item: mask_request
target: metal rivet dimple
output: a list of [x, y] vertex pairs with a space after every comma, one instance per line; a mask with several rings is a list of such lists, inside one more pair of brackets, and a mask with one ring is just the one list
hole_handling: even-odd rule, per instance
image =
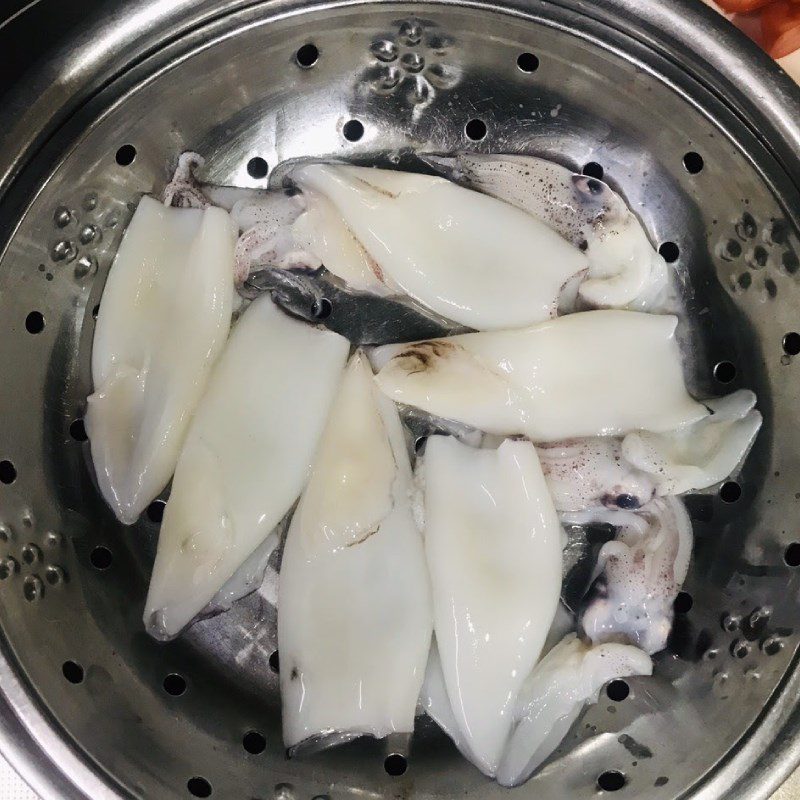
[[25, 578], [23, 586], [23, 597], [29, 602], [34, 602], [40, 600], [44, 594], [44, 584], [41, 579], [36, 575], [30, 575]]
[[51, 257], [53, 261], [58, 262], [64, 261], [68, 263], [74, 260], [77, 256], [78, 252], [76, 244], [70, 240], [61, 240], [54, 245], [51, 251]]
[[408, 71], [412, 73], [419, 73], [425, 66], [425, 61], [424, 57], [417, 53], [412, 52], [410, 53], [406, 53], [401, 59], [402, 66]]
[[38, 563], [42, 557], [41, 549], [34, 543], [28, 543], [23, 546], [21, 553], [23, 562], [28, 565], [32, 565]]
[[75, 277], [79, 279], [83, 278], [97, 271], [98, 264], [96, 258], [91, 255], [82, 255], [76, 263], [74, 271]]
[[0, 580], [5, 580], [16, 574], [19, 570], [19, 564], [13, 557], [8, 556], [0, 560]]
[[65, 578], [65, 574], [62, 568], [58, 565], [52, 565], [47, 567], [45, 575], [47, 583], [51, 586], [56, 586], [64, 582]]
[[777, 654], [782, 651], [785, 645], [783, 640], [778, 635], [771, 635], [765, 639], [761, 645], [761, 648], [764, 653], [771, 656]]
[[54, 224], [59, 228], [64, 228], [68, 226], [73, 219], [72, 212], [65, 206], [59, 206], [54, 213]]
[[87, 211], [92, 211], [97, 207], [98, 203], [98, 195], [93, 192], [87, 194], [84, 198], [83, 203], [83, 208]]
[[402, 43], [409, 46], [413, 46], [418, 44], [422, 41], [423, 31], [422, 25], [418, 22], [413, 20], [409, 20], [402, 23], [399, 30], [399, 38]]
[[398, 56], [398, 50], [397, 46], [393, 41], [386, 39], [374, 41], [370, 49], [373, 55], [379, 60], [385, 62], [390, 62], [396, 60]]
[[729, 632], [733, 632], [739, 629], [741, 622], [741, 616], [728, 613], [728, 614], [723, 615], [722, 624], [723, 629]]
[[83, 226], [79, 234], [79, 239], [82, 244], [87, 245], [93, 242], [99, 242], [102, 238], [102, 233], [99, 227], [94, 224], [88, 224]]
[[63, 542], [63, 536], [59, 533], [51, 531], [46, 534], [45, 538], [46, 544], [50, 547], [56, 547], [60, 546]]

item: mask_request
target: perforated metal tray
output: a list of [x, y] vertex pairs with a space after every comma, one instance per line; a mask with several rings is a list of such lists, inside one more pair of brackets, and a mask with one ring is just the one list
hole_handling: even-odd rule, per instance
[[[80, 10], [41, 0], [0, 29], [0, 50], [11, 57], [0, 116], [0, 587], [0, 738], [4, 751], [44, 798], [182, 798], [200, 796], [294, 800], [362, 798], [504, 798], [507, 794], [466, 763], [433, 724], [421, 718], [405, 775], [393, 778], [384, 771], [385, 744], [366, 739], [317, 756], [287, 761], [281, 741], [274, 608], [263, 594], [251, 595], [226, 615], [199, 623], [175, 643], [159, 644], [143, 633], [141, 614], [158, 531], [158, 506], [131, 529], [118, 525], [93, 486], [81, 418], [87, 393], [94, 310], [119, 239], [141, 194], [161, 190], [180, 151], [193, 148], [206, 156], [208, 181], [262, 187], [257, 157], [271, 167], [288, 158], [313, 155], [400, 166], [414, 149], [534, 152], [577, 168], [593, 162], [628, 200], [683, 279], [690, 317], [682, 333], [695, 354], [690, 384], [703, 397], [746, 386], [756, 391], [766, 424], [739, 480], [742, 496], [730, 503], [715, 494], [689, 499], [697, 541], [683, 603], [668, 650], [658, 656], [654, 678], [630, 680], [631, 694], [619, 703], [605, 697], [582, 716], [547, 766], [514, 796], [534, 798], [595, 797], [602, 772], [619, 771], [625, 798], [765, 797], [791, 769], [798, 755], [797, 650], [800, 481], [798, 407], [800, 141], [798, 92], [757, 50], [689, 0], [642, 6], [632, 0], [485, 3], [235, 2], [137, 0], [83, 3]], [[608, 354], [609, 377], [626, 367]]]

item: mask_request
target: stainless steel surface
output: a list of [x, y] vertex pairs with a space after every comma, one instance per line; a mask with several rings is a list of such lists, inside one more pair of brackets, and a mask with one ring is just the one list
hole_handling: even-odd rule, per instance
[[[509, 794], [477, 774], [430, 722], [421, 721], [405, 776], [392, 779], [383, 769], [384, 745], [364, 740], [309, 759], [286, 760], [281, 743], [277, 679], [268, 662], [275, 647], [275, 610], [261, 594], [251, 595], [226, 615], [199, 623], [177, 642], [159, 645], [144, 634], [141, 615], [158, 526], [145, 517], [130, 530], [119, 526], [97, 495], [78, 426], [88, 390], [93, 311], [121, 234], [141, 193], [161, 190], [178, 154], [189, 147], [206, 155], [209, 181], [259, 186], [247, 173], [248, 159], [261, 155], [271, 167], [288, 158], [317, 154], [403, 165], [413, 149], [537, 152], [578, 168], [593, 160], [636, 209], [656, 242], [677, 242], [691, 320], [683, 332], [694, 353], [691, 383], [704, 396], [747, 385], [757, 391], [766, 424], [741, 478], [742, 498], [731, 505], [712, 495], [690, 501], [698, 543], [686, 588], [694, 599], [650, 679], [631, 680], [632, 694], [620, 704], [605, 699], [583, 715], [549, 765], [515, 796], [541, 798], [592, 797], [604, 769], [626, 774], [625, 797], [766, 798], [800, 757], [797, 654], [800, 577], [784, 560], [800, 505], [800, 432], [796, 407], [800, 364], [782, 348], [783, 336], [800, 328], [798, 91], [754, 49], [689, 0], [641, 6], [636, 0], [476, 3], [249, 2], [198, 0], [88, 0], [79, 8], [41, 0], [0, 29], [0, 50], [18, 58], [0, 107], [0, 376], [0, 460], [12, 461], [17, 479], [0, 487], [0, 560], [0, 616], [0, 738], [3, 750], [44, 798], [187, 798], [192, 777], [206, 778], [220, 798], [501, 798]], [[736, 379], [723, 386], [713, 379], [713, 365], [725, 359], [737, 365]], [[300, 68], [294, 53], [312, 41], [320, 51], [314, 67]], [[248, 754], [241, 742], [250, 729], [264, 734], [265, 752]], [[187, 692], [174, 697], [162, 689], [165, 676], [184, 675]], [[465, 124], [483, 119], [489, 134], [479, 143], [466, 138]], [[691, 175], [682, 164], [687, 151], [703, 155], [703, 171]], [[516, 66], [521, 52], [535, 53], [541, 65], [529, 74]], [[349, 119], [362, 121], [365, 135], [353, 143], [343, 135]], [[137, 148], [132, 165], [118, 165], [114, 154], [127, 143]], [[82, 666], [82, 682], [71, 683], [61, 668], [68, 661]], [[112, 551], [108, 569], [92, 566], [96, 547]], [[625, 366], [606, 353], [610, 376]]]

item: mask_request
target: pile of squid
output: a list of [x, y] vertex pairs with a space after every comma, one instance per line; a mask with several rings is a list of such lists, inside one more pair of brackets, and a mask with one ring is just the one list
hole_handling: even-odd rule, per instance
[[[164, 641], [260, 587], [274, 549], [281, 553], [276, 599], [284, 741], [292, 754], [361, 737], [413, 733], [416, 717], [429, 714], [474, 766], [506, 787], [523, 783], [552, 753], [583, 710], [612, 679], [652, 674], [652, 655], [665, 648], [692, 550], [692, 527], [680, 495], [712, 488], [739, 469], [762, 425], [752, 391], [698, 400], [688, 392], [677, 334], [679, 305], [674, 276], [623, 199], [604, 182], [529, 155], [422, 155], [418, 173], [303, 161], [285, 166], [281, 187], [261, 191], [199, 184], [200, 156], [184, 153], [161, 201], [143, 196], [115, 257], [100, 304], [92, 356], [93, 389], [85, 419], [99, 490], [120, 521], [130, 525], [170, 487], [143, 618], [148, 633]], [[590, 525], [608, 532], [601, 548], [581, 547]]]

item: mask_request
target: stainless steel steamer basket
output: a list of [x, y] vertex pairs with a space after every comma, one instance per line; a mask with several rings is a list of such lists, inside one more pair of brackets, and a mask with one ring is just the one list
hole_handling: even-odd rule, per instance
[[[3, 751], [44, 798], [187, 798], [206, 795], [230, 799], [503, 798], [509, 793], [483, 778], [432, 724], [421, 719], [404, 777], [391, 777], [384, 769], [385, 744], [364, 740], [318, 756], [288, 761], [281, 743], [278, 685], [269, 660], [276, 646], [275, 609], [259, 593], [165, 646], [146, 636], [140, 619], [158, 530], [158, 508], [129, 530], [118, 525], [95, 491], [80, 419], [88, 390], [93, 315], [115, 249], [141, 193], [161, 190], [178, 153], [190, 147], [208, 156], [206, 179], [261, 187], [255, 156], [273, 166], [286, 158], [317, 154], [403, 165], [413, 149], [537, 152], [579, 169], [592, 161], [627, 198], [683, 279], [690, 314], [681, 335], [693, 354], [689, 380], [700, 397], [751, 386], [757, 393], [766, 424], [735, 488], [689, 499], [697, 541], [683, 605], [668, 651], [658, 656], [655, 678], [630, 680], [631, 696], [619, 703], [605, 697], [585, 713], [542, 773], [513, 795], [540, 800], [596, 796], [600, 774], [613, 770], [625, 775], [620, 797], [766, 798], [800, 758], [797, 654], [800, 592], [800, 426], [798, 420], [800, 301], [800, 93], [749, 43], [693, 0], [397, 2], [194, 0], [38, 0], [0, 28], [4, 94], [0, 109], [0, 558], [0, 737]], [[609, 379], [627, 366], [606, 352]]]

